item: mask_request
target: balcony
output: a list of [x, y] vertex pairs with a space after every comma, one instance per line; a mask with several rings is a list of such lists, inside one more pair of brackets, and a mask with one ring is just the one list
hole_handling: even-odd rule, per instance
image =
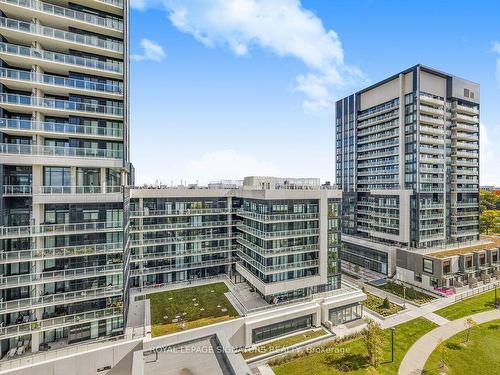
[[433, 106], [441, 107], [444, 106], [444, 101], [441, 99], [430, 96], [424, 95], [420, 95], [419, 98], [421, 103], [424, 103]]
[[0, 264], [52, 259], [63, 258], [101, 255], [106, 254], [110, 254], [121, 253], [123, 250], [123, 242], [118, 242], [114, 243], [70, 246], [47, 248], [26, 250], [12, 251], [4, 251], [0, 252]]
[[452, 129], [459, 131], [467, 132], [472, 133], [477, 133], [479, 132], [479, 128], [477, 124], [475, 125], [469, 125], [462, 123], [457, 122], [457, 123], [452, 125]]
[[248, 263], [252, 266], [260, 271], [265, 274], [269, 274], [285, 272], [306, 268], [319, 267], [319, 260], [317, 259], [297, 262], [281, 264], [278, 264], [266, 266], [255, 260], [240, 250], [237, 255], [243, 260]]
[[16, 337], [42, 331], [66, 327], [75, 324], [82, 324], [96, 320], [107, 319], [115, 317], [123, 317], [123, 312], [122, 308], [115, 308], [111, 308], [69, 315], [32, 322], [20, 324], [4, 327], [0, 327], [0, 338]]
[[0, 276], [0, 289], [5, 289], [24, 286], [31, 286], [35, 284], [41, 284], [87, 278], [107, 276], [123, 273], [123, 264], [117, 264], [89, 267], [72, 269], [51, 271], [33, 274], [26, 274], [11, 276]]
[[180, 230], [198, 229], [220, 227], [226, 227], [234, 225], [235, 223], [227, 221], [207, 221], [205, 222], [189, 222], [166, 224], [161, 224], [139, 225], [133, 225], [129, 228], [131, 233], [146, 232], [171, 231]]
[[36, 226], [4, 226], [0, 227], [0, 238], [4, 239], [7, 238], [15, 238], [35, 236], [45, 236], [65, 234], [65, 235], [72, 234], [77, 234], [103, 232], [122, 231], [123, 229], [123, 221], [111, 221], [109, 222], [92, 222], [82, 223], [60, 224], [44, 224]]
[[273, 239], [284, 238], [307, 237], [319, 235], [319, 229], [314, 228], [312, 229], [283, 230], [281, 231], [262, 231], [248, 226], [243, 224], [238, 224], [237, 228], [242, 231], [265, 240], [269, 240]]
[[15, 13], [19, 18], [28, 19], [35, 17], [45, 23], [56, 23], [57, 26], [65, 26], [72, 23], [78, 28], [96, 32], [100, 32], [107, 35], [112, 34], [117, 37], [123, 36], [123, 20], [113, 17], [103, 17], [92, 14], [63, 7], [36, 0], [0, 0], [0, 8], [7, 13]]
[[112, 14], [119, 15], [123, 15], [124, 11], [124, 0], [74, 0], [73, 3], [80, 4], [86, 6], [90, 6], [93, 8], [101, 10]]
[[155, 217], [173, 217], [178, 216], [211, 215], [231, 214], [234, 210], [227, 208], [208, 208], [200, 209], [192, 208], [194, 209], [174, 210], [176, 209], [168, 210], [151, 210], [147, 208], [143, 208], [142, 210], [130, 211], [130, 218]]
[[13, 300], [12, 301], [0, 302], [0, 313], [4, 314], [19, 311], [66, 304], [85, 301], [102, 298], [108, 298], [114, 296], [118, 296], [122, 295], [123, 291], [122, 287], [114, 286], [108, 287], [82, 290], [71, 292], [53, 294], [36, 297]]
[[167, 252], [156, 252], [140, 254], [135, 254], [130, 256], [130, 261], [134, 263], [151, 261], [158, 260], [163, 260], [177, 258], [182, 258], [188, 256], [215, 255], [213, 254], [226, 254], [232, 252], [234, 249], [230, 246], [212, 246], [208, 247], [205, 247], [198, 249], [185, 250], [181, 251]]
[[235, 262], [229, 258], [225, 258], [223, 259], [209, 260], [205, 261], [197, 262], [184, 263], [176, 265], [168, 265], [153, 267], [149, 268], [145, 267], [141, 269], [136, 269], [130, 270], [130, 277], [140, 276], [163, 273], [168, 272], [173, 272], [191, 269], [211, 267], [214, 267], [233, 264]]
[[72, 115], [105, 118], [122, 120], [124, 115], [123, 107], [117, 106], [109, 106], [64, 100], [50, 98], [12, 94], [2, 93], [0, 96], [0, 106], [5, 109], [14, 112], [18, 112], [30, 114], [34, 111], [40, 111], [47, 115], [62, 116]]
[[444, 108], [437, 108], [431, 107], [424, 105], [420, 105], [420, 112], [423, 113], [427, 114], [440, 116], [444, 116], [445, 113]]
[[71, 92], [86, 95], [115, 99], [121, 99], [123, 95], [123, 84], [117, 81], [113, 84], [109, 84], [85, 80], [75, 79], [59, 76], [47, 74], [38, 74], [32, 71], [28, 71], [4, 68], [0, 68], [0, 82], [13, 89], [29, 91], [33, 88], [39, 88], [46, 93], [57, 95], [67, 95]]
[[66, 194], [109, 194], [122, 193], [122, 186], [107, 186], [103, 187], [99, 186], [40, 186], [38, 192], [34, 194], [45, 195], [50, 195], [57, 194], [55, 195]]
[[235, 238], [234, 234], [225, 233], [227, 234], [210, 234], [206, 235], [186, 236], [175, 236], [160, 238], [148, 238], [144, 239], [130, 240], [130, 247], [134, 248], [152, 246], [185, 243], [191, 243], [204, 241], [223, 240], [229, 240]]
[[107, 38], [100, 38], [91, 34], [80, 34], [32, 23], [4, 17], [0, 17], [0, 27], [3, 36], [10, 40], [14, 40], [20, 43], [29, 43], [38, 42], [51, 48], [58, 49], [62, 48], [82, 50], [86, 52], [118, 58], [123, 58], [123, 42], [118, 40]]
[[455, 113], [452, 116], [451, 120], [454, 121], [467, 124], [476, 124], [479, 122], [479, 118], [476, 116], [469, 116], [461, 114]]
[[444, 134], [444, 128], [442, 127], [436, 127], [421, 125], [419, 128], [421, 134], [428, 134], [440, 136], [442, 137]]
[[463, 105], [460, 105], [456, 103], [453, 103], [452, 108], [452, 110], [461, 113], [463, 113], [471, 115], [478, 115], [479, 113], [479, 109], [475, 107], [471, 107]]
[[28, 120], [0, 118], [0, 130], [13, 134], [25, 135], [27, 134], [32, 135], [35, 133], [44, 133], [55, 134], [67, 137], [76, 135], [80, 138], [91, 138], [93, 139], [102, 137], [117, 140], [121, 140], [123, 137], [123, 130], [119, 128], [115, 128], [92, 126], [74, 125], [76, 124], [65, 123], [45, 122]]
[[282, 247], [278, 247], [269, 249], [263, 248], [245, 239], [241, 236], [237, 236], [237, 242], [241, 245], [255, 252], [264, 257], [269, 257], [301, 253], [314, 252], [320, 251], [319, 244], [313, 244], [294, 246]]
[[249, 219], [265, 223], [280, 222], [304, 221], [317, 220], [319, 219], [319, 213], [301, 213], [279, 214], [262, 214], [243, 210], [239, 210], [237, 213], [240, 217]]
[[31, 196], [32, 194], [32, 190], [31, 185], [3, 185], [3, 196], [5, 197], [24, 196]]
[[61, 165], [61, 158], [69, 158], [65, 161], [67, 165], [98, 166], [101, 167], [121, 167], [123, 164], [123, 155], [122, 151], [116, 150], [112, 150], [50, 146], [20, 144], [12, 144], [0, 143], [0, 163], [4, 164], [23, 165], [41, 164], [37, 157], [43, 156], [43, 165]]
[[89, 74], [97, 74], [102, 76], [122, 78], [124, 72], [123, 63], [120, 61], [104, 61], [61, 53], [49, 51], [8, 43], [0, 42], [0, 57], [8, 63], [12, 65], [31, 69], [32, 65], [39, 65], [44, 69], [67, 74], [71, 71], [79, 72]]

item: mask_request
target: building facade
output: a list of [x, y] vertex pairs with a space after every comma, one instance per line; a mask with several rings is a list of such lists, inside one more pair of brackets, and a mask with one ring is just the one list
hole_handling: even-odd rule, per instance
[[268, 177], [247, 177], [239, 188], [234, 184], [214, 184], [209, 188], [190, 187], [155, 189], [130, 189], [129, 259], [130, 269], [130, 287], [140, 288], [155, 285], [176, 283], [225, 274], [237, 282], [245, 280], [270, 304], [340, 288], [340, 233], [341, 191], [320, 186], [317, 179], [283, 179]]
[[[388, 259], [395, 257], [394, 245], [409, 248], [428, 248], [445, 244], [479, 240], [479, 109], [480, 93], [478, 84], [421, 65], [417, 65], [336, 102], [336, 181], [344, 191], [344, 197], [350, 209], [346, 210], [344, 219], [345, 245], [343, 260], [388, 276], [395, 271], [394, 262], [390, 266]], [[377, 249], [366, 245], [366, 240], [380, 244]]]
[[75, 0], [71, 2], [2, 0], [0, 4], [0, 154], [1, 211], [0, 250], [0, 347], [3, 354], [17, 347], [33, 351], [47, 348], [54, 342], [69, 344], [84, 340], [119, 334], [123, 331], [123, 186], [128, 184], [129, 157], [128, 108], [128, 2], [120, 0]]

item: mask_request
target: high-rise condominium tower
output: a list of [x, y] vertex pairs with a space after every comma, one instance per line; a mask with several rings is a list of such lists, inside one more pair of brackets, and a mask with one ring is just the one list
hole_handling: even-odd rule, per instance
[[123, 185], [127, 184], [129, 164], [128, 135], [128, 35], [128, 2], [121, 0], [30, 0], [0, 0], [0, 181], [1, 185], [0, 276], [0, 335], [2, 352], [21, 345], [34, 351], [45, 348], [55, 341], [68, 343], [117, 334], [123, 331]]
[[343, 237], [346, 247], [343, 253], [343, 260], [385, 274], [393, 272], [395, 252], [388, 247], [395, 245], [410, 248], [432, 247], [446, 243], [476, 240], [479, 234], [479, 85], [475, 83], [423, 66], [417, 65], [336, 102], [336, 169], [337, 183], [344, 189], [344, 231], [347, 235]]

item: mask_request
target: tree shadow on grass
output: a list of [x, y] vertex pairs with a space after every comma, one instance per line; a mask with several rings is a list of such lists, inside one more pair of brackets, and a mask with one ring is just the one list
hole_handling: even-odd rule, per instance
[[491, 324], [488, 326], [488, 330], [496, 330], [500, 329], [500, 325], [496, 324]]
[[347, 354], [340, 357], [330, 356], [326, 357], [324, 361], [325, 365], [336, 368], [339, 372], [345, 372], [356, 371], [363, 368], [366, 368], [368, 365], [366, 358], [364, 356], [357, 354]]
[[450, 349], [451, 350], [462, 350], [462, 346], [456, 343], [455, 343], [450, 342], [445, 344], [446, 348]]

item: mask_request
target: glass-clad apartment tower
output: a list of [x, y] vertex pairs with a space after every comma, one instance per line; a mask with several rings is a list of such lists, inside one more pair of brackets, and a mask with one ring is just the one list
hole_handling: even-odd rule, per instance
[[0, 0], [0, 177], [1, 189], [0, 210], [0, 337], [2, 355], [14, 347], [22, 346], [33, 352], [53, 346], [118, 334], [123, 331], [123, 185], [128, 183], [129, 156], [128, 143], [128, 38], [127, 34], [128, 2], [121, 0]]
[[[377, 265], [387, 254], [382, 254], [384, 245], [393, 245], [414, 248], [427, 248], [448, 243], [455, 243], [477, 240], [479, 236], [479, 105], [480, 93], [479, 84], [423, 66], [417, 65], [336, 102], [336, 168], [337, 184], [342, 186], [346, 197], [351, 195], [354, 209], [344, 221], [345, 240], [351, 243], [343, 254], [344, 260], [383, 273], [388, 273], [388, 269]], [[363, 241], [356, 241], [351, 235], [381, 244], [380, 253]]]

